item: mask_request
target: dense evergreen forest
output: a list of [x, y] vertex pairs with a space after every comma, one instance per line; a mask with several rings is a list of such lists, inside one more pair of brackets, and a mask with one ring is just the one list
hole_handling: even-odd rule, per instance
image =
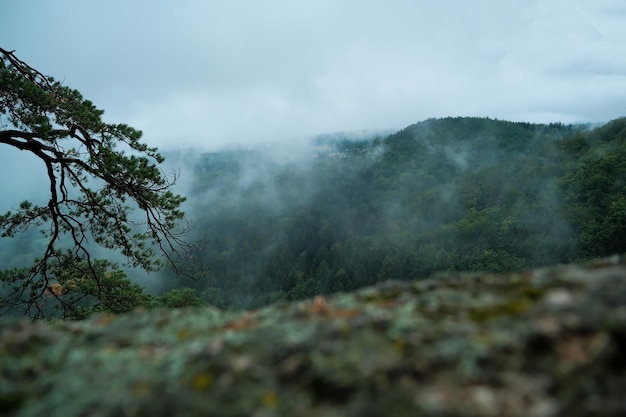
[[[171, 167], [182, 170], [179, 192], [188, 198], [183, 208], [196, 225], [188, 238], [204, 240], [203, 249], [186, 259], [193, 277], [181, 276], [166, 268], [148, 279], [164, 282], [158, 299], [143, 293], [139, 285], [131, 284], [122, 270], [104, 271], [111, 267], [103, 263], [103, 281], [113, 296], [90, 309], [89, 305], [99, 288], [79, 288], [84, 309], [79, 318], [97, 311], [125, 312], [139, 305], [176, 307], [209, 303], [221, 308], [252, 308], [280, 300], [291, 300], [359, 288], [389, 279], [410, 280], [429, 277], [439, 271], [481, 271], [506, 272], [626, 252], [626, 117], [595, 128], [579, 125], [518, 123], [481, 118], [448, 118], [426, 120], [389, 135], [354, 135], [338, 134], [319, 136], [309, 144], [198, 154], [179, 152], [166, 155]], [[14, 239], [2, 239], [0, 280], [9, 282], [15, 268], [25, 266], [46, 243], [35, 229]], [[74, 271], [65, 270], [63, 291], [82, 283], [80, 266]]]
[[479, 270], [503, 272], [578, 260], [626, 251], [626, 117], [599, 127], [508, 122], [482, 118], [446, 118], [425, 120], [385, 137], [373, 137], [356, 140], [336, 135], [319, 136], [306, 155], [293, 155], [292, 162], [280, 162], [269, 151], [252, 150], [202, 154], [193, 163], [193, 182], [186, 194], [189, 200], [185, 209], [197, 221], [195, 233], [206, 240], [206, 249], [195, 255], [204, 268], [192, 279], [170, 276], [170, 285], [195, 288], [203, 300], [219, 307], [250, 308], [279, 300], [297, 299], [361, 287], [389, 279], [407, 280], [429, 276], [443, 270]]

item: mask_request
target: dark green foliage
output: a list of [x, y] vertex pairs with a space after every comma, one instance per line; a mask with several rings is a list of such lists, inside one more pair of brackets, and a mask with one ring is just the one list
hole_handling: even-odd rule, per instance
[[[163, 296], [174, 305], [202, 302], [228, 308], [249, 308], [285, 299], [299, 299], [362, 287], [385, 280], [425, 278], [439, 271], [477, 271], [506, 272], [626, 251], [626, 119], [619, 119], [593, 130], [578, 125], [514, 123], [483, 118], [428, 119], [388, 136], [351, 140], [331, 135], [318, 138], [309, 156], [282, 163], [260, 151], [234, 151], [201, 155], [191, 168], [194, 176], [187, 207], [197, 218], [197, 237], [206, 239], [205, 251], [168, 258], [188, 264], [202, 263], [205, 267], [190, 279], [178, 277], [177, 283], [186, 289]], [[83, 237], [128, 256], [130, 265], [155, 268], [154, 245], [166, 249], [178, 241], [173, 232], [183, 198], [170, 193], [168, 184], [151, 160], [162, 161], [162, 156], [139, 142], [140, 133], [125, 125], [105, 125], [101, 120], [102, 112], [74, 92], [25, 66], [21, 72], [11, 70], [12, 60], [5, 58], [1, 72], [4, 94], [0, 99], [4, 115], [17, 130], [1, 131], [0, 141], [39, 155], [52, 170], [69, 169], [60, 180], [51, 175], [52, 205], [40, 206], [24, 201], [17, 212], [0, 216], [3, 233], [9, 237], [30, 227], [45, 228], [44, 236], [55, 244], [63, 234], [74, 240], [75, 248], [66, 253], [54, 245], [46, 247], [42, 260], [20, 280], [14, 271], [3, 275], [5, 293], [9, 288], [18, 295], [5, 300], [19, 300], [32, 308], [34, 298], [56, 282], [45, 260], [73, 256], [76, 264], [91, 263]], [[146, 214], [147, 229], [137, 232], [127, 212], [131, 206]], [[90, 189], [85, 179], [94, 177], [103, 188]], [[44, 277], [23, 288], [21, 282], [36, 275]], [[83, 197], [76, 201], [67, 190], [69, 185]], [[132, 155], [115, 149], [116, 142], [124, 146]]]
[[[97, 261], [90, 265], [85, 263], [79, 264], [71, 263], [59, 267], [52, 272], [58, 283], [52, 284], [50, 292], [57, 292], [50, 297], [71, 307], [75, 314], [74, 318], [85, 318], [96, 312], [105, 312], [115, 314], [125, 313], [139, 307], [148, 308], [155, 306], [155, 302], [152, 296], [144, 293], [142, 287], [131, 282], [123, 271], [116, 269], [116, 265], [103, 261]], [[96, 273], [96, 279], [93, 279], [93, 268]], [[61, 311], [68, 311], [67, 307]]]
[[[372, 138], [353, 142], [325, 137], [321, 144], [326, 148], [305, 164], [278, 164], [261, 152], [251, 151], [204, 155], [195, 165], [196, 185], [189, 204], [198, 212], [198, 230], [207, 235], [207, 249], [201, 256], [210, 264], [207, 276], [181, 283], [201, 291], [211, 288], [211, 303], [223, 307], [249, 308], [280, 299], [298, 299], [371, 285], [382, 280], [425, 278], [438, 271], [480, 270], [505, 272], [625, 251], [624, 230], [626, 209], [623, 194], [624, 148], [616, 147], [624, 135], [617, 120], [597, 130], [588, 130], [585, 126], [547, 125], [507, 122], [481, 118], [448, 118], [423, 121], [382, 139]], [[211, 206], [201, 203], [194, 207], [195, 196], [212, 195]]]
[[[20, 282], [14, 282], [16, 275], [11, 273], [11, 283], [3, 286], [3, 310], [20, 309], [34, 317], [46, 316], [39, 306], [50, 288], [61, 279], [55, 275], [55, 265], [87, 265], [92, 281], [97, 283], [98, 291], [91, 291], [90, 296], [97, 298], [99, 303], [110, 303], [101, 297], [125, 297], [125, 291], [135, 293], [135, 288], [118, 289], [115, 295], [105, 292], [99, 282], [99, 265], [90, 255], [93, 243], [122, 254], [129, 265], [155, 271], [164, 263], [155, 254], [163, 252], [168, 260], [174, 260], [172, 253], [185, 246], [176, 223], [184, 216], [179, 207], [185, 198], [170, 192], [171, 180], [157, 167], [164, 159], [156, 150], [141, 142], [141, 132], [124, 124], [109, 124], [102, 120], [103, 110], [98, 109], [77, 91], [64, 86], [21, 61], [11, 52], [0, 48], [0, 143], [30, 153], [45, 166], [49, 185], [49, 201], [41, 206], [27, 201], [21, 203], [18, 209], [0, 215], [0, 230], [2, 237], [13, 238], [26, 231], [37, 229], [46, 240], [45, 246], [32, 266], [21, 271]], [[111, 303], [108, 310], [126, 309]]]
[[599, 128], [576, 137], [562, 144], [568, 153], [574, 156], [567, 164], [567, 169], [560, 179], [560, 187], [563, 192], [565, 202], [564, 209], [565, 214], [575, 232], [575, 238], [581, 257], [593, 257], [613, 253], [620, 253], [626, 251], [626, 117], [613, 121]]
[[42, 296], [37, 299], [37, 305], [33, 307], [44, 317], [56, 317], [66, 319], [84, 319], [97, 312], [103, 312], [115, 314], [125, 313], [139, 307], [150, 308], [158, 305], [153, 297], [143, 292], [143, 288], [129, 280], [124, 271], [117, 269], [116, 265], [107, 261], [97, 260], [90, 264], [85, 262], [78, 263], [71, 257], [66, 257], [59, 261], [55, 260], [49, 263], [50, 273], [55, 279], [54, 283], [46, 285], [44, 280], [29, 277], [29, 268], [13, 269], [0, 272], [0, 279], [3, 283], [4, 296], [1, 301], [8, 306], [28, 302], [24, 300], [16, 300], [12, 299], [18, 292], [10, 289], [11, 285], [23, 285], [26, 281], [31, 287], [42, 291]]
[[162, 306], [170, 308], [193, 307], [198, 307], [204, 304], [198, 295], [197, 291], [191, 288], [182, 287], [173, 289], [165, 293], [158, 297], [158, 301]]

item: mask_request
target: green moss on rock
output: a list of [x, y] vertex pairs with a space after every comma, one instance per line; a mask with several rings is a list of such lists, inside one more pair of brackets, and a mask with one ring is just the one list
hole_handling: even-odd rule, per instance
[[117, 316], [101, 315], [79, 322], [2, 322], [0, 337], [0, 416], [283, 416], [552, 416], [623, 415], [626, 411], [626, 293], [626, 261], [616, 257], [584, 265], [568, 265], [509, 275], [477, 274], [445, 274], [412, 283], [392, 281], [359, 291], [288, 304], [282, 303], [248, 312], [220, 311], [212, 308], [142, 311]]

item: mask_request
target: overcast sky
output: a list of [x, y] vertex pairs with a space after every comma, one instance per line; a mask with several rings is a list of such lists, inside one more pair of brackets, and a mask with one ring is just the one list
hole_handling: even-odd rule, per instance
[[97, 1], [75, 0], [0, 0], [0, 43], [31, 65], [78, 90], [106, 112], [107, 121], [128, 123], [144, 131], [144, 141], [165, 150], [188, 145], [205, 150], [253, 143], [300, 138], [320, 133], [366, 129], [399, 129], [428, 117], [479, 116], [529, 122], [599, 122], [626, 115], [626, 0], [222, 0], [119, 0]]

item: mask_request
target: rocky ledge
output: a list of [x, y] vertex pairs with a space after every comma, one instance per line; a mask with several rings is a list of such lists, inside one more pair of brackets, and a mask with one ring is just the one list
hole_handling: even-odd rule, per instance
[[412, 282], [390, 281], [367, 289], [300, 302], [282, 303], [247, 312], [220, 311], [212, 308], [143, 311], [117, 316], [100, 315], [81, 322], [4, 322], [0, 331], [0, 415], [5, 416], [326, 416], [543, 416], [626, 416], [626, 260], [618, 256], [584, 265], [566, 265], [507, 275], [479, 274], [443, 274], [430, 279]]

